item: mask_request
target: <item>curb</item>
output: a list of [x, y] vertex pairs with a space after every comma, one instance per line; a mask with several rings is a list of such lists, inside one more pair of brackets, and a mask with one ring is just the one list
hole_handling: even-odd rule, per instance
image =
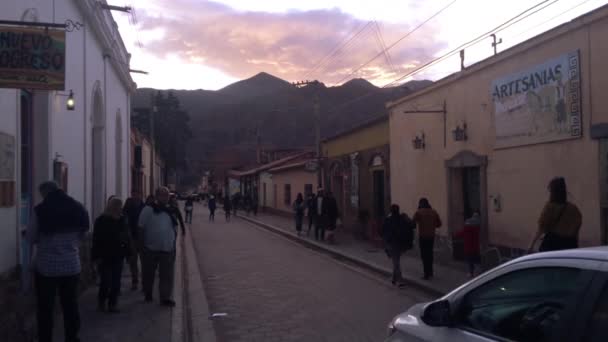
[[[353, 263], [360, 267], [384, 277], [388, 277], [392, 276], [392, 270], [388, 268], [362, 259], [356, 256], [340, 251], [335, 248], [306, 239], [297, 236], [296, 234], [263, 222], [258, 220], [253, 219], [239, 215], [236, 216], [241, 219], [279, 235], [283, 236], [304, 246], [314, 250], [322, 252], [340, 260], [344, 260]], [[429, 283], [416, 278], [403, 275], [403, 280], [408, 284], [416, 288], [438, 297], [445, 295], [446, 292], [429, 285]]]
[[209, 305], [203, 284], [202, 277], [197, 258], [191, 231], [183, 238], [184, 252], [184, 272], [183, 276], [185, 281], [184, 290], [185, 295], [186, 319], [187, 341], [198, 342], [216, 342], [217, 338], [212, 321], [210, 317]]
[[185, 290], [184, 273], [185, 260], [183, 256], [183, 240], [178, 236], [179, 241], [176, 245], [176, 266], [174, 278], [174, 298], [176, 305], [172, 310], [171, 333], [171, 342], [182, 342], [187, 341], [185, 333], [186, 323], [184, 306], [185, 308], [185, 298], [184, 294]]

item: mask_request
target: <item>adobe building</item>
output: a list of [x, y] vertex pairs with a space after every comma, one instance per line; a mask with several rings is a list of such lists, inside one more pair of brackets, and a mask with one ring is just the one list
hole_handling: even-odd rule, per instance
[[446, 223], [439, 231], [443, 236], [457, 231], [474, 211], [480, 211], [483, 223], [482, 236], [483, 244], [497, 246], [508, 256], [517, 256], [527, 248], [537, 229], [537, 222], [543, 207], [548, 200], [547, 184], [553, 177], [562, 176], [567, 180], [570, 201], [580, 208], [584, 219], [579, 241], [582, 246], [608, 243], [608, 110], [608, 97], [604, 94], [608, 86], [608, 74], [605, 63], [608, 59], [608, 7], [604, 6], [447, 77], [423, 90], [389, 104], [391, 156], [391, 191], [393, 200], [409, 213], [415, 211], [419, 197], [427, 197]]

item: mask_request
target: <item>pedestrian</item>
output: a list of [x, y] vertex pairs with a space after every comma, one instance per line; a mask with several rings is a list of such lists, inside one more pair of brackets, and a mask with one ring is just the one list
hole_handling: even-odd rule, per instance
[[324, 193], [322, 188], [319, 188], [317, 194], [315, 201], [316, 220], [315, 225], [315, 241], [325, 241], [325, 228], [326, 214], [327, 206], [324, 200]]
[[53, 338], [53, 325], [55, 297], [59, 294], [64, 320], [65, 342], [79, 342], [80, 318], [78, 300], [79, 276], [81, 272], [81, 263], [79, 255], [79, 246], [90, 226], [89, 216], [84, 206], [65, 193], [55, 182], [50, 181], [42, 183], [39, 187], [39, 191], [43, 199], [34, 209], [34, 214], [28, 227], [27, 238], [31, 248], [30, 261], [35, 273], [35, 280], [38, 334], [38, 342], [50, 342]]
[[481, 222], [479, 213], [475, 211], [471, 218], [467, 219], [463, 229], [455, 234], [455, 237], [464, 239], [464, 254], [469, 266], [469, 274], [472, 279], [475, 275], [475, 265], [480, 263], [481, 259], [480, 256], [480, 238], [479, 240]]
[[306, 206], [303, 197], [301, 193], [298, 193], [297, 197], [292, 206], [295, 216], [295, 220], [297, 235], [300, 236], [301, 234], [302, 227], [304, 214]]
[[328, 243], [335, 243], [335, 231], [337, 227], [337, 221], [339, 216], [339, 212], [337, 202], [331, 191], [330, 190], [327, 194], [323, 204], [325, 207], [322, 211], [324, 212], [326, 225], [327, 235], [327, 239]]
[[230, 200], [229, 196], [227, 196], [224, 201], [224, 208], [226, 222], [230, 222], [231, 218], [232, 206], [231, 200]]
[[131, 290], [133, 291], [137, 290], [139, 283], [139, 265], [141, 253], [141, 242], [138, 225], [139, 216], [145, 205], [141, 198], [141, 194], [137, 191], [133, 191], [131, 197], [126, 200], [123, 209], [123, 211], [127, 218], [130, 230], [131, 244], [131, 251], [129, 259], [129, 263], [131, 274]]
[[237, 216], [237, 211], [239, 207], [241, 201], [241, 197], [240, 192], [234, 195], [232, 204], [233, 212], [233, 216]]
[[98, 309], [101, 313], [107, 311], [113, 313], [119, 312], [117, 302], [120, 291], [123, 265], [125, 259], [131, 255], [131, 248], [130, 230], [127, 217], [123, 215], [122, 202], [119, 198], [113, 197], [108, 203], [105, 212], [96, 219], [94, 228], [91, 255], [93, 262], [97, 264], [100, 277], [100, 282], [98, 296]]
[[186, 222], [187, 223], [192, 224], [192, 220], [194, 203], [194, 199], [191, 197], [190, 197], [186, 200], [185, 204]]
[[567, 189], [565, 179], [561, 177], [557, 177], [550, 181], [548, 188], [550, 193], [550, 199], [543, 209], [538, 222], [538, 230], [529, 248], [530, 253], [539, 239], [543, 237], [539, 252], [578, 248], [578, 237], [582, 222], [582, 215], [578, 207], [567, 200]]
[[257, 195], [255, 195], [252, 197], [251, 204], [252, 210], [254, 217], [257, 217], [258, 209], [258, 204], [259, 204], [258, 200]]
[[146, 302], [153, 302], [153, 289], [157, 268], [158, 273], [160, 301], [161, 305], [171, 307], [176, 306], [173, 298], [172, 300], [175, 265], [177, 228], [178, 224], [178, 220], [175, 216], [175, 212], [169, 207], [169, 189], [164, 186], [156, 190], [156, 201], [151, 205], [145, 207], [142, 211], [139, 220], [139, 225], [141, 230], [143, 241], [143, 270], [142, 283]]
[[208, 204], [208, 208], [210, 212], [209, 219], [210, 222], [214, 222], [216, 206], [217, 206], [215, 197], [216, 196], [212, 195], [209, 197]]
[[152, 205], [155, 201], [155, 197], [153, 195], [149, 195], [146, 199], [145, 204], [147, 206]]
[[250, 195], [246, 194], [244, 198], [244, 204], [243, 202], [245, 209], [246, 215], [249, 216], [252, 209], [252, 203]]
[[310, 236], [310, 234], [312, 227], [313, 226], [316, 214], [316, 210], [315, 201], [316, 201], [315, 196], [313, 193], [309, 193], [311, 194], [308, 194], [306, 203], [307, 203], [308, 228], [307, 232], [307, 236]]
[[437, 228], [441, 227], [442, 223], [438, 213], [432, 208], [427, 198], [420, 198], [418, 209], [413, 218], [418, 227], [420, 251], [423, 264], [424, 274], [423, 279], [428, 280], [434, 276], [433, 271], [433, 252], [435, 236], [435, 232]]
[[186, 233], [185, 226], [184, 222], [183, 217], [179, 208], [179, 204], [175, 195], [171, 196], [170, 195], [169, 207], [172, 212], [177, 219], [180, 227], [181, 227], [182, 233], [184, 236]]
[[393, 268], [393, 272], [391, 281], [393, 285], [397, 285], [401, 288], [405, 286], [402, 276], [400, 262], [402, 254], [413, 247], [414, 230], [415, 225], [406, 213], [401, 213], [398, 205], [393, 204], [390, 209], [390, 215], [385, 219], [382, 230], [382, 235], [385, 245], [385, 252], [392, 262]]

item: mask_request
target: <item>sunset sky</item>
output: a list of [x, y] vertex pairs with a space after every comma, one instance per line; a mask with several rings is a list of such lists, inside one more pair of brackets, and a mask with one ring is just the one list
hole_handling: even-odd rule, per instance
[[[131, 68], [148, 71], [149, 75], [133, 74], [139, 87], [186, 89], [219, 89], [231, 83], [264, 71], [286, 80], [317, 79], [329, 85], [342, 83], [351, 78], [362, 77], [379, 86], [385, 85], [423, 64], [492, 29], [537, 3], [541, 0], [334, 0], [132, 0], [123, 4], [135, 7], [137, 23], [133, 24], [128, 15], [116, 12], [114, 16], [119, 25], [124, 41], [132, 55]], [[606, 4], [608, 0], [552, 0], [545, 3], [549, 6], [497, 34], [504, 40], [498, 50], [503, 50], [549, 29]], [[459, 54], [414, 76], [415, 79], [437, 79], [459, 70]], [[466, 64], [470, 64], [492, 55], [491, 39], [487, 39], [466, 50]], [[448, 4], [447, 9], [388, 51], [389, 57], [381, 56], [354, 74], [354, 70], [381, 52], [383, 45], [388, 47]], [[314, 68], [327, 55], [356, 33], [360, 33], [331, 58]], [[113, 5], [121, 5], [118, 0]]]

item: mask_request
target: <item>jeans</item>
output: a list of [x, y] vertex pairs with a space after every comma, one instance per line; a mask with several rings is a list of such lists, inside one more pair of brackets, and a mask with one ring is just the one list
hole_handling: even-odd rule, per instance
[[64, 318], [65, 342], [75, 342], [79, 341], [80, 319], [78, 304], [78, 297], [79, 275], [55, 277], [47, 277], [37, 273], [36, 278], [37, 317], [39, 342], [51, 342], [53, 338], [53, 324], [55, 299], [58, 292]]
[[209, 219], [210, 222], [213, 222], [215, 217], [215, 209], [209, 209], [210, 212]]
[[301, 232], [302, 228], [303, 220], [303, 215], [297, 214], [296, 213], [295, 219], [296, 225], [296, 229], [298, 233]]
[[425, 277], [433, 277], [433, 261], [434, 237], [427, 238], [421, 237], [419, 240], [420, 244], [421, 256], [423, 264], [424, 274]]
[[318, 240], [324, 241], [325, 239], [325, 230], [326, 228], [324, 222], [325, 220], [321, 217], [317, 217], [315, 224], [315, 239]]
[[139, 264], [141, 257], [141, 252], [140, 241], [133, 239], [133, 247], [131, 253], [132, 253], [128, 260], [130, 268], [132, 280], [132, 285], [137, 285], [139, 282]]
[[161, 300], [171, 300], [173, 293], [173, 286], [175, 266], [175, 260], [176, 256], [175, 251], [169, 252], [150, 251], [146, 249], [143, 254], [143, 269], [142, 284], [145, 296], [147, 297], [152, 297], [155, 277], [157, 269], [159, 274], [159, 291]]
[[314, 221], [314, 217], [312, 215], [308, 215], [308, 229], [307, 233], [309, 234], [312, 228]]
[[191, 210], [187, 210], [185, 211], [186, 217], [185, 216], [186, 223], [192, 223], [193, 211]]
[[394, 283], [398, 282], [402, 280], [402, 276], [400, 263], [401, 259], [401, 251], [398, 249], [393, 248], [390, 250], [390, 254], [392, 262], [393, 267], [392, 282]]
[[122, 257], [121, 258], [113, 259], [102, 260], [99, 265], [100, 283], [98, 295], [98, 303], [104, 303], [107, 301], [110, 307], [116, 306], [121, 287], [121, 280], [124, 261]]

